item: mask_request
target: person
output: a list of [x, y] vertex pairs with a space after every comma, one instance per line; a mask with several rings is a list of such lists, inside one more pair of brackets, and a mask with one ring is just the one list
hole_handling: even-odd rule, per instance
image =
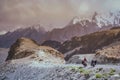
[[97, 60], [96, 59], [92, 59], [91, 64], [91, 66], [95, 67], [96, 63], [97, 65]]
[[95, 63], [93, 59], [91, 62], [91, 66], [95, 67]]
[[97, 60], [94, 61], [95, 65], [97, 64]]
[[84, 61], [87, 62], [86, 56], [85, 58], [84, 56]]
[[82, 61], [83, 66], [86, 67], [87, 65], [87, 60], [84, 56], [84, 59]]

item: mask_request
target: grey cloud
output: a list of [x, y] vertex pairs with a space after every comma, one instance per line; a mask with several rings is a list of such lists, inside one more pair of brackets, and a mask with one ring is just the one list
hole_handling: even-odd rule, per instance
[[[14, 25], [23, 24], [35, 24], [39, 23], [44, 25], [48, 25], [51, 24], [56, 27], [65, 25], [66, 24], [75, 16], [81, 16], [80, 14], [81, 12], [79, 10], [80, 4], [83, 2], [87, 2], [89, 5], [90, 10], [84, 15], [89, 15], [93, 13], [95, 11], [106, 11], [111, 10], [120, 9], [119, 3], [120, 5], [120, 0], [0, 0], [0, 25], [9, 25], [16, 24]], [[0, 30], [3, 30], [2, 26], [0, 26]], [[9, 27], [10, 29], [14, 27]], [[45, 27], [48, 28], [50, 27]]]

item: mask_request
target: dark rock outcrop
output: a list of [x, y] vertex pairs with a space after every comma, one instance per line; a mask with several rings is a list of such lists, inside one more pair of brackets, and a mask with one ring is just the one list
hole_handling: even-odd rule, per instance
[[58, 50], [61, 46], [62, 45], [61, 42], [50, 40], [48, 40], [44, 42], [40, 45], [44, 46], [48, 46]]

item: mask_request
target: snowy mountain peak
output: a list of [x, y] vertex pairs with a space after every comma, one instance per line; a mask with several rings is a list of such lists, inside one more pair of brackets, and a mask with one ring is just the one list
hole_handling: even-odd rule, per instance
[[34, 30], [38, 32], [41, 31], [45, 32], [47, 31], [43, 28], [45, 27], [43, 27], [39, 24], [34, 24], [36, 25], [30, 25], [24, 26], [26, 25], [16, 26], [17, 27], [12, 30], [8, 32], [12, 32], [24, 30]]
[[7, 33], [7, 31], [0, 31], [0, 35], [3, 35]]
[[90, 20], [90, 18], [86, 18], [74, 17], [70, 23], [70, 24], [74, 24], [73, 25], [78, 23], [82, 25], [83, 26], [87, 25], [88, 22], [92, 23], [96, 23], [99, 28], [106, 26], [119, 26], [120, 24], [120, 11], [114, 11], [116, 12], [111, 11], [108, 13], [99, 13], [95, 12], [92, 17]]
[[95, 19], [96, 17], [96, 22], [98, 26], [102, 27], [103, 26], [110, 26], [108, 25], [115, 26], [119, 26], [120, 24], [120, 12], [111, 12], [104, 14], [100, 14], [96, 15]]
[[32, 29], [37, 29], [35, 30], [44, 29], [40, 24], [39, 24], [37, 24], [29, 27]]
[[72, 21], [72, 24], [76, 24], [76, 23], [80, 22], [80, 18], [78, 17], [74, 17]]
[[75, 17], [73, 18], [71, 23], [74, 24], [80, 23], [82, 25], [86, 23], [87, 21], [91, 22], [92, 21], [88, 18], [85, 18]]

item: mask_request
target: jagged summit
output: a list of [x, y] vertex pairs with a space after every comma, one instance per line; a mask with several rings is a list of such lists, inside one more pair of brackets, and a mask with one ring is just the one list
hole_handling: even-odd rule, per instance
[[117, 12], [111, 12], [104, 14], [100, 14], [96, 15], [96, 21], [98, 25], [98, 26], [102, 27], [103, 26], [109, 26], [107, 25], [115, 26], [119, 26], [120, 24], [120, 12], [119, 11]]
[[40, 31], [46, 32], [47, 31], [43, 28], [45, 27], [43, 27], [39, 24], [36, 24], [27, 28], [32, 29], [34, 29], [39, 32]]
[[118, 11], [112, 12], [112, 11], [108, 13], [99, 13], [95, 12], [91, 18], [90, 20], [90, 18], [86, 18], [82, 19], [83, 18], [77, 17], [77, 16], [72, 19], [70, 23], [71, 24], [75, 24], [80, 23], [82, 25], [87, 25], [86, 21], [89, 21], [90, 23], [94, 23], [92, 22], [96, 23], [99, 28], [101, 28], [105, 26], [119, 26], [120, 24], [120, 11]]
[[80, 18], [76, 16], [77, 17], [75, 17], [70, 21], [69, 25], [72, 25], [77, 23], [81, 21], [81, 19]]
[[76, 17], [73, 18], [68, 25], [72, 25], [79, 24], [83, 26], [85, 26], [87, 22], [91, 22], [93, 21], [89, 18], [81, 18], [76, 16]]

